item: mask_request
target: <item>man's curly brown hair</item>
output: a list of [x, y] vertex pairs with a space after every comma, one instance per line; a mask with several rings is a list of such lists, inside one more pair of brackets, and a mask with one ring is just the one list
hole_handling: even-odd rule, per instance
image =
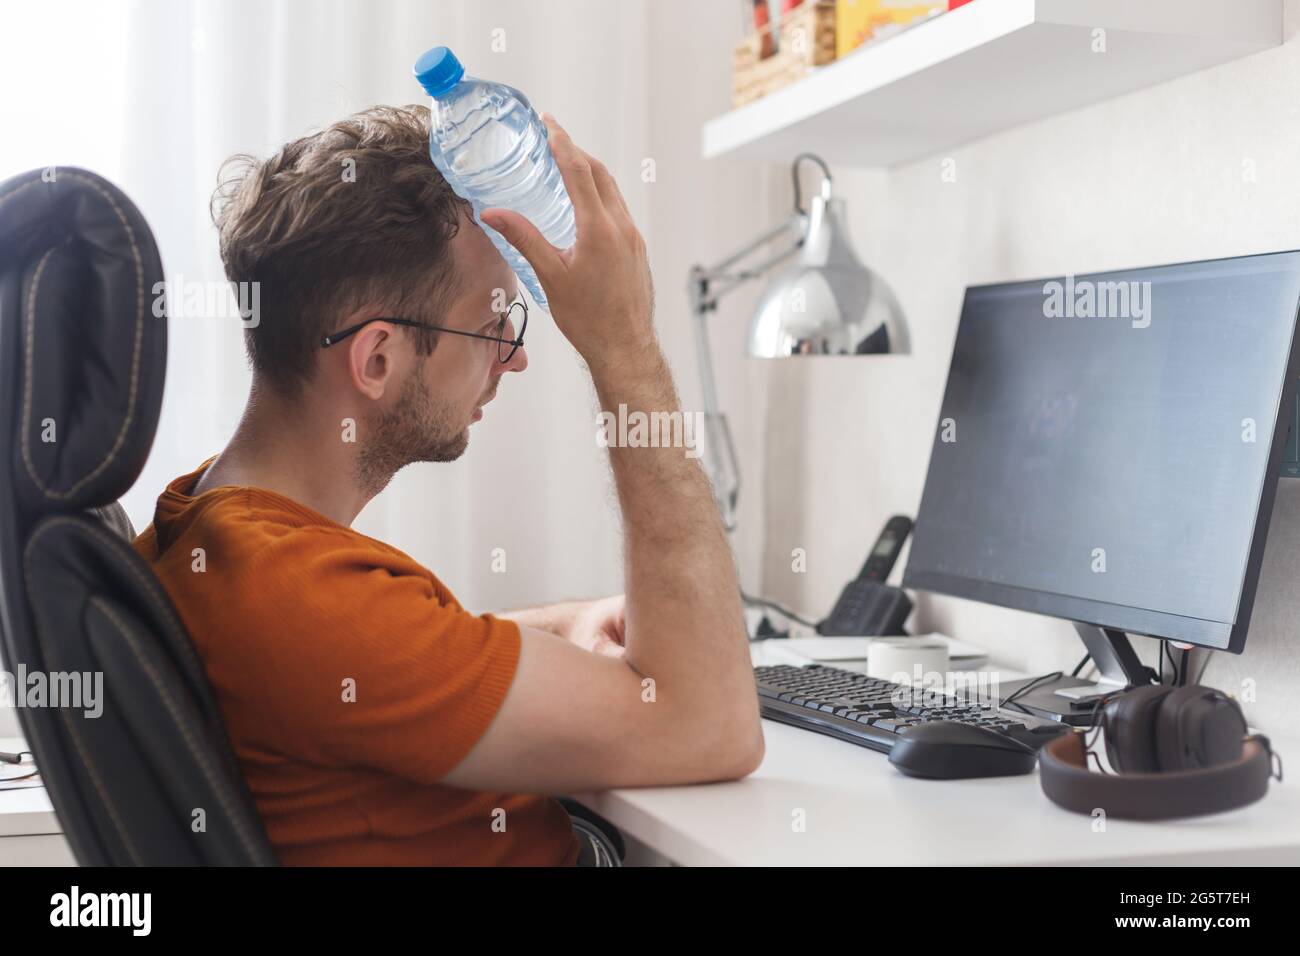
[[[362, 306], [373, 305], [383, 313], [437, 324], [460, 289], [449, 245], [471, 205], [456, 195], [430, 160], [428, 150], [430, 116], [427, 106], [372, 107], [288, 144], [264, 161], [241, 153], [223, 163], [210, 210], [219, 232], [221, 256], [229, 282], [259, 282], [260, 323], [245, 330], [245, 344], [255, 376], [292, 398], [313, 378], [322, 336], [338, 329], [340, 321]], [[431, 353], [437, 333], [410, 328], [419, 355]]]

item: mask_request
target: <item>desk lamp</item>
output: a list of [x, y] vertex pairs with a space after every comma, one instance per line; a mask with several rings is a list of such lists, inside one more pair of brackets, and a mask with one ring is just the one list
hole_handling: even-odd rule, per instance
[[[785, 358], [800, 356], [910, 354], [908, 329], [898, 300], [885, 281], [860, 262], [847, 238], [845, 201], [832, 195], [832, 178], [826, 162], [811, 153], [800, 153], [793, 162], [794, 211], [788, 219], [711, 267], [693, 266], [690, 272], [690, 288], [706, 435], [706, 465], [727, 532], [733, 532], [741, 479], [734, 445], [725, 414], [719, 410], [707, 322], [723, 295], [795, 258], [794, 262], [772, 278], [761, 298], [750, 325], [747, 353], [752, 357]], [[818, 165], [823, 175], [820, 192], [805, 211], [801, 196], [798, 166], [806, 160]], [[780, 237], [785, 237], [784, 247], [746, 268], [741, 262]]]

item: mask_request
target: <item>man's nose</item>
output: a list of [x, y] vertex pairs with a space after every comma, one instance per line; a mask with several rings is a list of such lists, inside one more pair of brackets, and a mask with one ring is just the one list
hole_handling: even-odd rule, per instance
[[499, 373], [503, 375], [508, 372], [523, 372], [527, 367], [528, 361], [526, 349], [522, 344], [505, 364], [499, 366]]

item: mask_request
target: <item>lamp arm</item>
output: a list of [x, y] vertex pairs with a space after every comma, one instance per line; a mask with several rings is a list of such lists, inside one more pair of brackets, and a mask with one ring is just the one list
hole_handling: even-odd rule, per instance
[[[796, 253], [802, 246], [802, 214], [796, 214], [710, 267], [694, 266], [691, 271], [691, 287], [693, 304], [703, 300], [711, 306], [716, 304], [716, 300], [746, 281], [760, 277], [766, 272]], [[736, 271], [730, 271], [740, 262], [784, 233], [801, 237], [791, 243], [789, 247], [753, 266]], [[720, 288], [716, 288], [718, 283], [727, 283]]]
[[702, 303], [694, 310], [694, 325], [698, 372], [702, 390], [706, 439], [707, 469], [726, 532], [735, 530], [735, 515], [741, 484], [741, 478], [737, 456], [727, 420], [719, 406], [714, 375], [707, 318], [710, 307]]
[[802, 247], [802, 242], [798, 242], [791, 247], [762, 260], [756, 265], [734, 272], [718, 273], [710, 280], [709, 289], [712, 304], [748, 281], [760, 278], [769, 271], [794, 256]]
[[718, 402], [709, 335], [708, 318], [722, 296], [751, 280], [756, 279], [797, 253], [802, 245], [802, 239], [796, 240], [791, 246], [760, 261], [752, 267], [731, 271], [737, 264], [799, 223], [801, 216], [797, 214], [710, 268], [694, 266], [689, 276], [698, 370], [703, 396], [707, 460], [706, 465], [725, 528], [729, 533], [736, 528], [735, 516], [741, 485], [740, 467], [728, 421]]

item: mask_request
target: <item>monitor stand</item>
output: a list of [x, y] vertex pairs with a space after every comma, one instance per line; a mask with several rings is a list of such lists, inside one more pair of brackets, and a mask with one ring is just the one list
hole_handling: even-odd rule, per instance
[[[1134, 686], [1152, 683], [1157, 678], [1152, 669], [1141, 663], [1125, 632], [1076, 622], [1075, 627], [1099, 673], [1097, 679], [1087, 680], [1066, 675], [1053, 681], [1040, 684], [1006, 706], [1007, 710], [1023, 709], [1027, 713], [1075, 726], [1089, 726], [1093, 724], [1102, 698]], [[1004, 699], [1031, 682], [1033, 678], [1006, 682], [999, 687], [999, 695]]]

